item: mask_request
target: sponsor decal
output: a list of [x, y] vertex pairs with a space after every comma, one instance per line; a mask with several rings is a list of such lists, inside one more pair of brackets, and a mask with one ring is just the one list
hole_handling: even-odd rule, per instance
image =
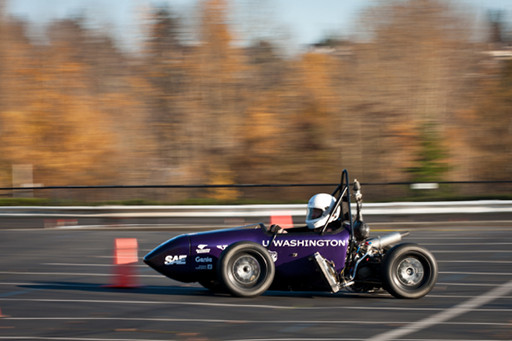
[[217, 248], [221, 250], [225, 250], [225, 248], [229, 245], [217, 245]]
[[199, 263], [212, 263], [213, 261], [214, 260], [210, 257], [203, 257], [197, 256], [195, 259], [196, 262]]
[[[272, 241], [272, 246], [277, 247], [335, 247], [346, 246], [346, 240], [331, 240], [327, 239], [311, 240], [301, 240], [293, 239], [289, 240], [285, 239], [276, 239]], [[269, 240], [263, 240], [261, 244], [265, 247], [268, 247], [270, 242]]]
[[211, 264], [202, 264], [197, 266], [196, 265], [195, 270], [211, 270], [213, 269], [213, 265]]
[[274, 263], [277, 261], [278, 257], [278, 255], [277, 251], [268, 251], [271, 256], [272, 259]]
[[210, 252], [210, 248], [207, 248], [208, 245], [206, 244], [199, 244], [196, 250], [196, 253], [199, 254], [208, 253]]
[[185, 265], [186, 263], [186, 261], [187, 255], [169, 255], [165, 257], [164, 265]]

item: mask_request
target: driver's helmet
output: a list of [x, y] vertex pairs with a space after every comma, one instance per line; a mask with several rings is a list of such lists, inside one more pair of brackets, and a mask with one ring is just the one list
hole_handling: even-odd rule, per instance
[[313, 196], [309, 201], [307, 206], [307, 210], [306, 223], [309, 229], [314, 229], [322, 227], [327, 224], [338, 219], [340, 211], [339, 205], [336, 210], [332, 215], [330, 219], [329, 218], [330, 213], [336, 202], [336, 199], [331, 195], [325, 193], [321, 193]]

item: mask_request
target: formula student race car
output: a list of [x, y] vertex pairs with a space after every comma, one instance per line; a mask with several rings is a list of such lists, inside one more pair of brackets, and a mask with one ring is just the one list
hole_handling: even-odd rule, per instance
[[328, 222], [318, 230], [298, 229], [283, 230], [276, 226], [267, 227], [262, 223], [227, 229], [180, 235], [161, 244], [144, 257], [144, 262], [157, 271], [174, 280], [185, 282], [196, 282], [213, 291], [227, 292], [235, 296], [248, 297], [257, 296], [269, 290], [330, 291], [334, 293], [343, 289], [358, 292], [374, 292], [383, 288], [397, 298], [419, 298], [429, 293], [435, 284], [438, 272], [436, 260], [427, 249], [411, 242], [398, 244], [407, 233], [396, 232], [369, 239], [369, 227], [363, 220], [361, 211], [362, 199], [359, 182], [354, 181], [354, 193], [356, 212], [352, 216], [348, 172], [343, 170], [339, 184], [332, 195], [336, 200], [328, 212], [330, 218], [338, 214], [336, 229], [330, 231]]

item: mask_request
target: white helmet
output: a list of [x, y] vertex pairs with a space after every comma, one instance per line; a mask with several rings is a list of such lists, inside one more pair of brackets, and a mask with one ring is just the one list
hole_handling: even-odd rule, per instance
[[309, 229], [319, 228], [339, 218], [340, 210], [339, 206], [328, 221], [327, 221], [331, 211], [335, 204], [337, 200], [332, 196], [325, 193], [321, 193], [313, 196], [309, 201], [307, 206], [307, 210], [306, 223]]

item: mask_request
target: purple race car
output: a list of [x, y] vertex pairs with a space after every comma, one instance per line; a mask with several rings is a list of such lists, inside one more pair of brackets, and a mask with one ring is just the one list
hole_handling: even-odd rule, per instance
[[250, 297], [260, 295], [268, 289], [283, 290], [329, 291], [334, 292], [344, 289], [360, 292], [373, 292], [383, 288], [397, 298], [420, 298], [430, 292], [437, 280], [437, 264], [432, 254], [426, 248], [410, 243], [397, 244], [407, 233], [396, 232], [374, 238], [369, 238], [369, 226], [363, 222], [361, 210], [362, 199], [359, 182], [354, 181], [354, 195], [357, 211], [352, 215], [350, 201], [351, 197], [347, 170], [343, 170], [340, 183], [332, 194], [333, 202], [326, 210], [325, 224], [314, 230], [300, 228], [283, 230], [274, 225], [267, 228], [263, 223], [228, 229], [180, 235], [165, 242], [144, 256], [144, 262], [165, 276], [183, 282], [196, 282], [213, 291], [228, 292], [235, 296]]

